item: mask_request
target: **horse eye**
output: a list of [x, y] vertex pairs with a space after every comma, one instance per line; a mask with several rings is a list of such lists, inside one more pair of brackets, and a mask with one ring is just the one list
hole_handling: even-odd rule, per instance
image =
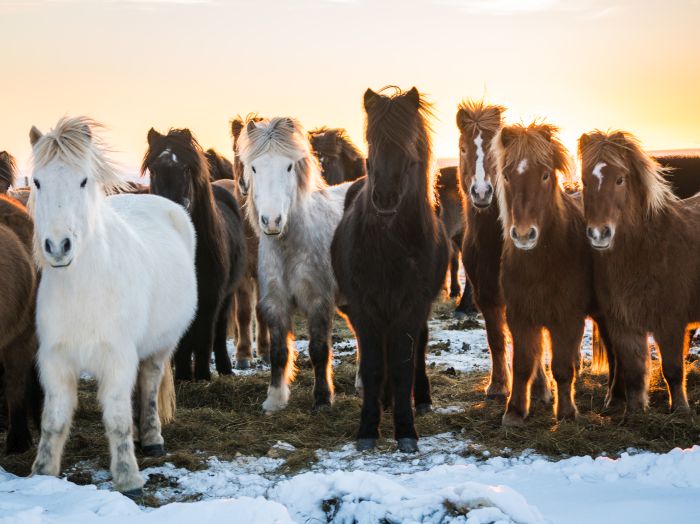
[[545, 173], [542, 178], [542, 181], [547, 181], [549, 177], [549, 173]]
[[88, 178], [84, 178], [81, 183], [80, 186], [81, 188], [85, 188], [86, 187], [87, 179]]
[[34, 179], [33, 182], [36, 188], [39, 189], [40, 189], [40, 184], [38, 180]]
[[287, 172], [291, 172], [293, 166], [291, 165], [293, 164], [289, 164], [287, 170]]
[[508, 183], [509, 182], [509, 178], [508, 175], [504, 174], [503, 176], [504, 182]]
[[461, 149], [460, 147], [461, 154], [466, 154], [466, 150], [463, 146]]
[[257, 172], [254, 166], [251, 166], [251, 168], [253, 172], [253, 173], [257, 173]]
[[624, 182], [625, 180], [624, 176], [619, 176], [616, 181], [616, 185], [621, 186]]

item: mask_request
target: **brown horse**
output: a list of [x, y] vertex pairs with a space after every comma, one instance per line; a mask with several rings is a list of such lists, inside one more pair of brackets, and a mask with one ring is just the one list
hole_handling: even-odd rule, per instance
[[335, 185], [354, 180], [366, 175], [366, 165], [364, 156], [353, 143], [345, 130], [341, 128], [334, 128], [320, 127], [309, 132], [309, 139], [313, 150], [318, 158], [321, 165], [323, 177], [329, 185]]
[[700, 319], [700, 196], [679, 200], [664, 177], [665, 171], [656, 160], [642, 150], [636, 138], [623, 131], [605, 132], [595, 131], [581, 136], [579, 143], [579, 153], [582, 163], [586, 225], [586, 233], [594, 250], [595, 289], [606, 318], [617, 364], [615, 375], [616, 394], [609, 397], [608, 401], [626, 400], [627, 411], [639, 411], [647, 408], [648, 360], [647, 334], [652, 333], [660, 349], [663, 374], [668, 386], [672, 410], [689, 411], [685, 382], [684, 358], [689, 348], [688, 326], [695, 327]]
[[36, 286], [37, 282], [35, 267], [32, 258], [32, 250], [33, 224], [25, 208], [13, 199], [0, 195], [0, 297], [0, 362], [2, 366], [9, 420], [6, 448], [7, 453], [23, 452], [31, 447], [32, 441], [28, 421], [28, 412], [34, 373], [34, 360], [37, 349], [34, 319]]
[[493, 141], [492, 148], [497, 164], [497, 188], [500, 216], [504, 231], [501, 277], [507, 320], [513, 339], [513, 387], [503, 419], [505, 426], [523, 425], [530, 409], [530, 383], [542, 358], [545, 335], [550, 336], [552, 357], [551, 366], [557, 386], [556, 419], [573, 419], [577, 414], [574, 398], [574, 384], [580, 360], [580, 349], [586, 316], [595, 312], [591, 254], [586, 237], [581, 202], [565, 192], [559, 184], [559, 176], [569, 174], [570, 166], [568, 153], [557, 137], [557, 128], [548, 124], [534, 123], [528, 126], [516, 125], [504, 127]]
[[0, 194], [7, 193], [14, 183], [16, 175], [16, 164], [14, 159], [7, 151], [0, 151]]
[[[248, 252], [247, 270], [236, 293], [232, 313], [233, 334], [236, 341], [236, 366], [239, 370], [248, 368], [253, 357], [252, 344], [252, 316], [255, 311], [257, 332], [256, 338], [257, 356], [269, 364], [270, 338], [267, 324], [257, 310], [256, 306], [258, 299], [257, 267], [258, 261], [258, 238], [246, 215], [244, 221]], [[242, 209], [246, 202], [248, 189], [243, 176], [243, 165], [237, 153], [237, 146], [241, 131], [248, 120], [260, 121], [260, 117], [250, 115], [245, 118], [237, 117], [231, 121], [231, 133], [233, 141], [234, 158], [233, 167], [233, 185], [227, 181], [222, 181], [215, 183], [232, 191]]]
[[[502, 127], [502, 113], [506, 110], [502, 106], [486, 104], [482, 101], [469, 100], [460, 104], [457, 115], [457, 125], [460, 131], [459, 179], [466, 219], [464, 239], [462, 249], [462, 258], [466, 272], [473, 289], [473, 299], [484, 318], [492, 364], [490, 381], [485, 391], [489, 398], [507, 398], [510, 390], [510, 375], [506, 347], [505, 305], [500, 279], [501, 256], [503, 244], [503, 234], [497, 206], [494, 202], [496, 165], [491, 148], [492, 141]], [[540, 364], [532, 395], [547, 401], [551, 398], [544, 367]]]

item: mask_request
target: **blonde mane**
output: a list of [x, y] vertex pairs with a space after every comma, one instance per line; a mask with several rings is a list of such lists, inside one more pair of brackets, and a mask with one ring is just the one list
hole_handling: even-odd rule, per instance
[[638, 139], [630, 133], [618, 130], [605, 132], [600, 130], [595, 130], [590, 133], [582, 135], [579, 141], [579, 156], [582, 165], [594, 165], [600, 161], [630, 172], [630, 176], [634, 179], [641, 191], [646, 211], [651, 217], [664, 210], [670, 203], [678, 201], [672, 190], [670, 182], [663, 176], [672, 169], [662, 167], [652, 156], [643, 150]]
[[45, 166], [53, 161], [58, 160], [77, 170], [85, 169], [86, 165], [90, 166], [86, 174], [97, 181], [106, 193], [117, 191], [124, 187], [125, 181], [118, 175], [117, 168], [108, 157], [110, 151], [96, 134], [96, 130], [103, 128], [101, 124], [87, 117], [63, 117], [52, 130], [42, 135], [36, 128], [32, 128], [31, 135], [37, 138], [33, 146], [32, 160], [35, 169]]

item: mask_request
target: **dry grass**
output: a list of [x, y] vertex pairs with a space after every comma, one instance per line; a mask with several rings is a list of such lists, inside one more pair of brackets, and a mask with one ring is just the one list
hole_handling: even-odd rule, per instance
[[[345, 359], [335, 372], [336, 400], [332, 408], [316, 413], [310, 412], [313, 377], [308, 359], [301, 357], [299, 361], [300, 371], [292, 390], [291, 402], [286, 410], [273, 416], [265, 416], [260, 409], [266, 393], [269, 374], [264, 372], [252, 376], [219, 378], [210, 383], [184, 383], [177, 387], [178, 410], [175, 421], [163, 430], [169, 454], [167, 459], [139, 458], [140, 467], [159, 465], [167, 461], [192, 470], [205, 467], [207, 457], [214, 455], [225, 460], [240, 455], [265, 456], [277, 441], [289, 442], [296, 448], [283, 467], [287, 472], [298, 471], [316, 460], [315, 450], [333, 448], [353, 441], [358, 424], [361, 403], [354, 390], [355, 365], [352, 358]], [[659, 362], [654, 362], [651, 390], [651, 408], [649, 413], [623, 420], [619, 413], [601, 414], [605, 392], [604, 377], [593, 375], [586, 369], [578, 383], [577, 401], [581, 414], [579, 421], [556, 424], [550, 406], [537, 405], [527, 427], [518, 429], [505, 429], [499, 424], [504, 405], [484, 399], [483, 390], [488, 377], [482, 372], [460, 373], [451, 370], [430, 369], [435, 406], [462, 406], [464, 412], [451, 414], [429, 414], [416, 420], [420, 435], [457, 432], [495, 454], [517, 453], [527, 448], [552, 457], [604, 453], [613, 456], [628, 448], [664, 452], [678, 446], [687, 447], [700, 442], [700, 421], [696, 416], [668, 415], [665, 387], [659, 373]], [[80, 390], [80, 405], [63, 460], [64, 470], [70, 479], [78, 483], [92, 483], [91, 469], [109, 469], [109, 457], [93, 382], [83, 381]], [[35, 454], [33, 450], [22, 455], [1, 457], [0, 466], [19, 475], [27, 475]], [[694, 414], [700, 403], [700, 367], [697, 361], [688, 365], [688, 390]], [[383, 436], [392, 437], [392, 428], [389, 415], [382, 423]], [[439, 304], [434, 311], [437, 318], [446, 315], [450, 304]], [[387, 440], [381, 446], [389, 448], [394, 444]]]

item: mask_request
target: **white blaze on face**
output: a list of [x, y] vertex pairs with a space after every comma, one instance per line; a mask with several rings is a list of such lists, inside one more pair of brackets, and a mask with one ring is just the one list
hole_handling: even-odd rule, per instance
[[524, 157], [519, 163], [517, 167], [517, 172], [518, 174], [522, 174], [527, 170], [528, 164], [528, 160]]
[[472, 191], [483, 198], [486, 194], [489, 188], [489, 185], [486, 180], [485, 159], [483, 144], [483, 139], [480, 131], [474, 140], [476, 148], [475, 169], [475, 178], [472, 187]]
[[603, 176], [602, 169], [608, 165], [604, 162], [598, 162], [594, 167], [592, 171], [592, 175], [596, 177], [598, 180], [598, 189], [600, 192], [601, 186], [602, 188]]

